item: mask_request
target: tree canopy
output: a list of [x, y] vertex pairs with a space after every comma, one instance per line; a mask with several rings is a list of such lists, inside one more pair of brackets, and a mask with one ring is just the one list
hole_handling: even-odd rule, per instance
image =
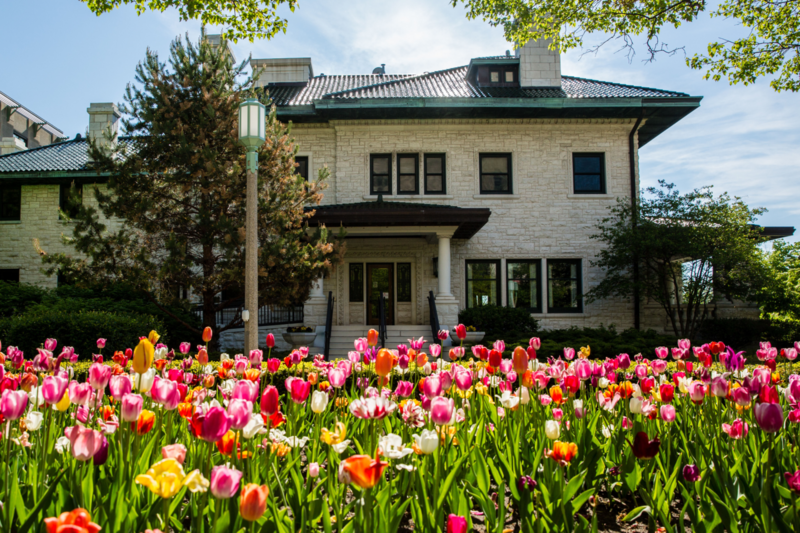
[[88, 5], [89, 9], [99, 16], [123, 5], [134, 5], [139, 15], [148, 10], [163, 12], [172, 9], [176, 10], [183, 21], [198, 20], [207, 25], [217, 25], [227, 27], [222, 34], [226, 39], [235, 41], [246, 39], [252, 42], [257, 38], [271, 38], [279, 32], [286, 32], [287, 20], [277, 15], [277, 9], [284, 4], [293, 12], [297, 4], [297, 0], [80, 0]]
[[750, 84], [763, 77], [773, 77], [769, 84], [777, 91], [800, 91], [800, 0], [723, 0], [717, 4], [694, 0], [677, 0], [671, 3], [660, 0], [575, 0], [568, 2], [557, 0], [451, 0], [453, 5], [466, 4], [468, 18], [482, 18], [495, 26], [502, 26], [508, 41], [524, 44], [536, 33], [543, 38], [552, 39], [552, 47], [564, 51], [583, 46], [587, 34], [602, 33], [609, 37], [600, 45], [619, 40], [631, 54], [636, 50], [635, 38], [643, 37], [648, 59], [652, 60], [660, 52], [673, 53], [677, 50], [666, 45], [660, 37], [665, 28], [682, 28], [706, 15], [731, 20], [731, 31], [740, 35], [729, 38], [712, 37], [705, 54], [696, 54], [686, 59], [689, 67], [704, 71], [704, 78], [717, 81], [726, 77], [731, 84]]

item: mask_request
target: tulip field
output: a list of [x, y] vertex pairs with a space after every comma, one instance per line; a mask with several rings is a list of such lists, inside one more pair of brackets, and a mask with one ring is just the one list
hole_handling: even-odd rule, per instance
[[800, 532], [800, 375], [793, 372], [799, 346], [774, 347], [764, 342], [746, 365], [745, 354], [718, 342], [693, 347], [687, 339], [647, 354], [620, 354], [612, 359], [592, 360], [591, 347], [565, 348], [558, 357], [541, 357], [538, 337], [525, 346], [503, 345], [445, 348], [418, 338], [392, 348], [377, 348], [377, 331], [355, 341], [349, 358], [332, 362], [298, 349], [283, 359], [272, 357], [273, 337], [266, 338], [268, 348], [210, 363], [207, 347], [213, 332], [204, 331], [204, 345], [167, 347], [154, 331], [131, 347], [106, 347], [103, 338], [86, 371], [72, 349], [48, 338], [34, 355], [0, 344], [1, 531], [57, 533], [175, 531], [210, 532], [445, 532], [676, 531]]

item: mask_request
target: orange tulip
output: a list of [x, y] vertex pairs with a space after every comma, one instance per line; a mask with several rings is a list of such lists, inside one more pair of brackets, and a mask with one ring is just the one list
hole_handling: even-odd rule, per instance
[[180, 416], [187, 420], [191, 420], [193, 415], [193, 411], [194, 407], [192, 403], [183, 402], [178, 404], [178, 409]]
[[362, 489], [369, 489], [375, 487], [380, 480], [383, 471], [389, 463], [380, 461], [380, 450], [376, 455], [375, 459], [368, 455], [354, 455], [343, 461], [341, 469], [349, 478], [350, 482]]
[[417, 351], [412, 348], [409, 348], [407, 354], [409, 358], [409, 363], [414, 363], [417, 355]]
[[378, 342], [379, 334], [375, 329], [370, 329], [367, 336], [368, 344], [371, 348], [372, 347], [376, 346]]
[[521, 382], [524, 387], [528, 389], [533, 389], [534, 386], [533, 373], [532, 371], [528, 369], [523, 373], [521, 378]]
[[115, 413], [115, 408], [109, 405], [107, 405], [102, 407], [102, 417], [104, 421], [108, 421]]
[[564, 402], [563, 395], [563, 390], [557, 385], [550, 388], [549, 392], [551, 397], [553, 401], [556, 405], [560, 405]]
[[91, 516], [87, 510], [82, 508], [78, 508], [68, 513], [64, 512], [57, 518], [53, 517], [44, 519], [47, 533], [60, 533], [64, 532], [73, 533], [97, 533], [102, 529], [98, 524], [91, 522]]
[[416, 363], [417, 367], [423, 367], [428, 361], [428, 357], [426, 356], [428, 355], [423, 352], [422, 352], [417, 355], [416, 359]]
[[316, 385], [318, 381], [318, 374], [314, 372], [308, 374], [308, 376], [307, 381], [312, 385]]
[[159, 339], [161, 337], [160, 336], [155, 330], [151, 330], [151, 331], [148, 336], [148, 339], [151, 344], [155, 345]]
[[553, 449], [545, 454], [556, 461], [561, 465], [565, 466], [570, 463], [573, 458], [577, 455], [578, 450], [577, 443], [561, 442], [557, 440], [553, 443]]
[[394, 358], [390, 351], [384, 348], [378, 351], [375, 363], [375, 373], [385, 378], [392, 370], [394, 362]]
[[258, 520], [266, 511], [267, 498], [269, 494], [269, 489], [267, 485], [247, 484], [241, 489], [240, 502], [240, 514], [243, 519], [252, 522]]
[[154, 365], [156, 369], [158, 372], [162, 372], [168, 362], [166, 359], [159, 359], [155, 360]]
[[144, 435], [150, 432], [154, 425], [155, 417], [155, 413], [151, 411], [147, 410], [143, 410], [140, 414], [138, 419], [136, 423], [131, 422], [132, 430], [136, 431], [138, 435]]
[[525, 349], [518, 345], [514, 350], [512, 357], [513, 367], [515, 372], [520, 375], [525, 373], [528, 368], [528, 355]]
[[260, 380], [261, 372], [257, 369], [252, 368], [245, 371], [244, 376], [245, 379], [252, 382], [257, 382]]
[[215, 443], [219, 451], [222, 455], [229, 456], [232, 454], [235, 441], [235, 433], [230, 430], [224, 434], [220, 440]]
[[205, 327], [202, 334], [202, 340], [206, 343], [210, 342], [212, 338], [213, 334], [212, 329], [209, 327]]

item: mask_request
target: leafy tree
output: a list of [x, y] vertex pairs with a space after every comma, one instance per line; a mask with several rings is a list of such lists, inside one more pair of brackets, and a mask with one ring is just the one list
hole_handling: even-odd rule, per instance
[[779, 240], [773, 244], [773, 249], [765, 254], [766, 263], [770, 273], [769, 282], [764, 288], [759, 299], [761, 305], [762, 313], [770, 317], [779, 318], [788, 318], [800, 320], [800, 242], [790, 243]]
[[[178, 39], [171, 44], [170, 70], [151, 51], [136, 70], [136, 80], [142, 87], [128, 85], [123, 106], [123, 129], [131, 135], [109, 151], [93, 141], [90, 152], [98, 172], [109, 173], [108, 190], [94, 189], [98, 207], [79, 205], [72, 237], [65, 239], [79, 254], [42, 255], [49, 273], [60, 272], [71, 279], [109, 284], [120, 280], [145, 293], [155, 302], [173, 302], [187, 290], [202, 303], [203, 326], [215, 326], [215, 313], [240, 301], [244, 266], [246, 179], [245, 174], [245, 150], [237, 140], [238, 105], [253, 93], [253, 77], [240, 84], [237, 80], [245, 65], [234, 66], [229, 55], [205, 42], [195, 45]], [[266, 143], [259, 149], [259, 305], [285, 305], [305, 300], [312, 282], [339, 262], [343, 247], [329, 239], [325, 227], [310, 233], [305, 206], [320, 202], [328, 169], [321, 169], [317, 182], [306, 183], [295, 171], [295, 148], [288, 127], [277, 121], [273, 107], [266, 120]], [[218, 331], [242, 325], [239, 312], [233, 320]], [[199, 333], [197, 326], [183, 324]], [[115, 218], [123, 223], [106, 222]]]
[[670, 48], [661, 41], [661, 32], [666, 27], [678, 28], [693, 22], [705, 14], [732, 20], [737, 25], [746, 28], [746, 36], [715, 41], [708, 45], [706, 54], [697, 54], [686, 60], [691, 68], [705, 70], [704, 78], [717, 81], [726, 76], [731, 84], [751, 84], [761, 77], [776, 76], [769, 84], [777, 91], [800, 91], [800, 0], [722, 0], [718, 5], [696, 0], [679, 0], [672, 2], [657, 0], [577, 0], [570, 2], [555, 0], [450, 0], [454, 6], [460, 3], [466, 4], [468, 19], [481, 17], [494, 26], [503, 25], [507, 41], [525, 44], [536, 31], [542, 37], [553, 40], [552, 46], [563, 51], [582, 46], [586, 35], [601, 31], [609, 36], [600, 46], [612, 41], [621, 41], [631, 57], [635, 50], [634, 37], [644, 36], [649, 60], [653, 60], [658, 52], [674, 53], [678, 49]]
[[[759, 234], [753, 223], [755, 217], [763, 213], [763, 208], [750, 209], [738, 198], [731, 198], [726, 193], [715, 197], [710, 186], [681, 195], [672, 184], [662, 183], [660, 188], [647, 188], [641, 196], [638, 210], [634, 210], [627, 200], [621, 199], [610, 209], [611, 215], [598, 224], [599, 233], [592, 236], [606, 245], [592, 264], [605, 270], [605, 278], [586, 294], [588, 302], [611, 297], [633, 298], [635, 294], [660, 305], [669, 320], [675, 336], [693, 338], [704, 319], [714, 316], [718, 298], [745, 300], [756, 297], [766, 282], [767, 272], [758, 246]], [[632, 266], [639, 263], [639, 276], [634, 275]]]
[[255, 38], [273, 38], [279, 31], [286, 32], [287, 20], [277, 15], [277, 9], [285, 3], [293, 13], [298, 0], [80, 0], [86, 3], [91, 11], [99, 16], [123, 5], [133, 4], [140, 15], [148, 10], [162, 12], [172, 9], [177, 9], [181, 21], [199, 20], [204, 24], [229, 27], [222, 34], [228, 40], [248, 39], [251, 43]]

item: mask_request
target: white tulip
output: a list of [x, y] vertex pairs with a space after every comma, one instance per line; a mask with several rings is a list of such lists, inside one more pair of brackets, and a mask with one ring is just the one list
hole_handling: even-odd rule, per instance
[[220, 361], [223, 362], [230, 359], [230, 355], [227, 353], [222, 353], [220, 356]]
[[263, 419], [261, 415], [253, 413], [250, 417], [250, 419], [242, 430], [243, 436], [247, 439], [251, 439], [257, 434], [261, 434], [268, 433], [264, 425]]
[[318, 390], [313, 392], [310, 404], [311, 405], [311, 409], [314, 413], [319, 414], [325, 411], [329, 400], [329, 397], [327, 393]]
[[428, 361], [423, 367], [423, 372], [426, 376], [430, 375], [432, 371], [432, 367], [430, 363]]
[[301, 437], [292, 436], [294, 437], [288, 437], [284, 439], [284, 443], [289, 446], [293, 448], [299, 447], [301, 448], [305, 446], [309, 439], [309, 437], [305, 437], [299, 438]]
[[41, 427], [43, 419], [43, 414], [38, 411], [32, 411], [27, 414], [25, 421], [26, 426], [29, 431], [37, 431]]
[[150, 368], [143, 374], [138, 374], [134, 373], [133, 382], [134, 388], [141, 393], [145, 393], [150, 391], [153, 385], [154, 380], [156, 373], [155, 368]]
[[155, 350], [154, 351], [154, 360], [167, 358], [166, 357], [168, 351], [166, 347], [162, 347]]
[[400, 464], [396, 465], [397, 470], [406, 470], [404, 471], [412, 472], [416, 470], [416, 467], [412, 465], [408, 464]]
[[342, 453], [349, 448], [349, 445], [351, 441], [348, 439], [337, 444], [331, 445], [332, 449], [338, 454]]
[[434, 452], [439, 447], [439, 437], [435, 430], [422, 430], [422, 435], [414, 435], [415, 442], [418, 448], [426, 455]]
[[55, 449], [57, 453], [62, 454], [70, 449], [70, 442], [68, 438], [64, 437], [60, 437], [55, 444]]
[[511, 391], [505, 390], [502, 395], [496, 395], [500, 403], [504, 408], [508, 409], [512, 409], [517, 406], [519, 402], [519, 398], [511, 393]]
[[32, 387], [28, 394], [30, 406], [35, 409], [45, 404], [41, 387]]
[[608, 379], [604, 377], [600, 377], [598, 381], [598, 387], [602, 389], [604, 389], [608, 387], [610, 383]]
[[402, 442], [402, 438], [398, 435], [391, 433], [383, 436], [379, 439], [379, 446], [383, 454], [390, 459], [400, 459], [414, 452], [412, 449], [404, 447]]
[[631, 413], [636, 414], [641, 414], [643, 401], [641, 397], [632, 397], [629, 404]]
[[612, 425], [604, 425], [601, 431], [604, 437], [607, 438], [611, 438], [612, 434], [614, 430], [614, 426]]
[[518, 392], [520, 404], [527, 405], [530, 401], [530, 395], [528, 389], [525, 387], [520, 387], [520, 388]]
[[551, 440], [555, 440], [559, 438], [560, 434], [560, 425], [558, 421], [552, 420], [548, 420], [545, 424], [545, 434], [547, 438]]

